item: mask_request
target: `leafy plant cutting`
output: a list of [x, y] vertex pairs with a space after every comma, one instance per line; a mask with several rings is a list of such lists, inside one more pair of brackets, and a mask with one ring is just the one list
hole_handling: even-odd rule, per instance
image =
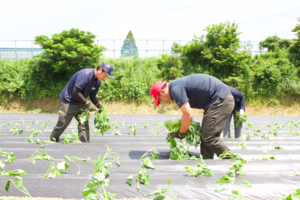
[[[185, 137], [187, 146], [188, 145], [192, 145], [196, 147], [195, 148], [200, 144], [201, 137], [201, 133], [202, 129], [200, 123], [198, 122], [192, 121], [186, 133], [186, 137]], [[171, 120], [169, 120], [165, 121], [165, 126], [169, 132], [174, 133], [178, 133], [180, 130], [181, 124], [181, 120], [177, 120], [173, 119]]]
[[190, 173], [189, 175], [192, 177], [196, 177], [202, 174], [207, 174], [209, 176], [214, 176], [214, 174], [212, 170], [207, 168], [207, 166], [201, 155], [200, 154], [201, 164], [197, 163], [197, 168], [195, 169], [191, 167], [185, 167], [186, 171]]
[[[91, 161], [94, 163], [95, 171], [92, 178], [93, 180], [85, 185], [86, 188], [83, 190], [82, 195], [88, 200], [100, 198], [100, 199], [113, 200], [115, 199], [117, 195], [115, 194], [110, 193], [105, 190], [106, 189], [104, 188], [109, 186], [109, 178], [108, 180], [109, 173], [108, 168], [113, 168], [113, 164], [104, 162], [105, 159], [110, 155], [115, 154], [118, 156], [117, 161], [118, 166], [120, 165], [119, 161], [119, 157], [118, 154], [109, 149], [107, 145], [106, 144], [107, 150], [107, 151], [103, 158], [100, 154], [98, 157], [98, 160], [94, 161], [95, 160]], [[98, 185], [97, 189], [93, 188]]]
[[[150, 196], [157, 196], [153, 199], [158, 200], [176, 200], [176, 196], [173, 193], [170, 187], [170, 180], [172, 179], [167, 179], [168, 187], [169, 188], [160, 188], [159, 190], [155, 190], [147, 195]], [[168, 191], [169, 193], [172, 197], [167, 196], [166, 194]]]
[[130, 132], [127, 134], [129, 135], [133, 134], [131, 135], [137, 135], [137, 130], [135, 125], [137, 125], [135, 124], [133, 125], [128, 126], [129, 129], [130, 127]]
[[95, 129], [93, 132], [93, 134], [99, 134], [104, 135], [105, 132], [111, 129], [112, 129], [110, 122], [110, 120], [107, 116], [107, 110], [105, 106], [102, 107], [103, 111], [102, 113], [96, 112], [95, 115], [94, 123], [96, 131]]

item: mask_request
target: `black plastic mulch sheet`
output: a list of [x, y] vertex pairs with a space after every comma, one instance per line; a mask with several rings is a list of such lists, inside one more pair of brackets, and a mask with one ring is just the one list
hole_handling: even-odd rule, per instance
[[[77, 162], [80, 168], [80, 175], [77, 175], [78, 169], [72, 162], [64, 174], [54, 179], [45, 178], [44, 175], [52, 161], [36, 160], [36, 164], [32, 165], [31, 161], [27, 160], [33, 152], [37, 150], [41, 153], [47, 153], [57, 161], [62, 160], [65, 155], [83, 158], [89, 157], [95, 161], [99, 155], [104, 156], [106, 149], [105, 144], [120, 155], [122, 165], [118, 168], [114, 160], [107, 159], [114, 164], [115, 168], [110, 169], [110, 183], [106, 191], [117, 194], [117, 198], [147, 198], [148, 193], [160, 188], [167, 187], [167, 179], [171, 179], [171, 188], [177, 199], [228, 199], [232, 194], [230, 190], [219, 193], [214, 192], [218, 185], [217, 181], [228, 172], [233, 163], [233, 159], [227, 160], [205, 160], [208, 167], [214, 171], [214, 176], [201, 175], [197, 177], [189, 177], [184, 167], [190, 166], [195, 168], [200, 161], [179, 161], [169, 160], [169, 147], [165, 140], [167, 133], [165, 128], [158, 128], [155, 124], [159, 121], [165, 121], [173, 118], [180, 119], [180, 115], [108, 115], [112, 122], [117, 122], [121, 135], [112, 135], [112, 129], [103, 135], [92, 135], [94, 115], [90, 118], [91, 131], [90, 143], [72, 144], [63, 144], [64, 135], [60, 137], [60, 142], [56, 144], [45, 145], [45, 149], [39, 149], [40, 145], [33, 143], [28, 143], [24, 141], [33, 131], [25, 131], [27, 125], [37, 119], [40, 124], [31, 125], [29, 129], [35, 128], [43, 132], [35, 138], [47, 140], [58, 119], [58, 114], [0, 114], [0, 126], [6, 123], [6, 127], [0, 127], [3, 133], [0, 137], [0, 149], [5, 152], [14, 152], [17, 161], [6, 165], [5, 170], [8, 171], [18, 169], [26, 170], [27, 175], [22, 176], [24, 185], [33, 197], [83, 198], [82, 193], [85, 184], [92, 180], [92, 175], [94, 171], [94, 166], [92, 162]], [[253, 123], [254, 127], [242, 130], [243, 135], [252, 134], [251, 138], [246, 140], [247, 150], [242, 150], [238, 145], [238, 139], [223, 139], [231, 151], [239, 152], [247, 161], [244, 176], [237, 176], [236, 183], [243, 195], [248, 199], [276, 199], [279, 194], [291, 194], [300, 188], [300, 176], [292, 176], [295, 170], [300, 171], [300, 160], [293, 160], [298, 157], [300, 159], [300, 136], [292, 136], [285, 123], [289, 121], [300, 123], [300, 116], [248, 116], [248, 121]], [[147, 169], [147, 172], [150, 176], [150, 186], [140, 184], [140, 190], [136, 190], [136, 175], [130, 187], [126, 179], [130, 174], [137, 174], [141, 170], [140, 157], [147, 151], [153, 147], [158, 151], [159, 160], [152, 160], [156, 170]], [[7, 180], [14, 177], [0, 176], [0, 196], [25, 196], [11, 184], [9, 194], [3, 189]], [[285, 124], [285, 127], [278, 131], [278, 136], [272, 136], [268, 139], [262, 139], [261, 136], [268, 133], [274, 126], [273, 121], [280, 125]], [[18, 129], [24, 130], [23, 134], [15, 135], [9, 130], [13, 128], [15, 122], [21, 125]], [[77, 130], [77, 123], [74, 118], [65, 133], [71, 133]], [[137, 136], [127, 135], [131, 129], [127, 126], [135, 124], [137, 128]], [[198, 158], [200, 154], [199, 148], [190, 147], [191, 152]], [[164, 136], [152, 135], [151, 129], [159, 129]], [[252, 187], [245, 187], [240, 185], [246, 180], [251, 183]], [[257, 136], [253, 136], [254, 129], [259, 129], [264, 126]], [[45, 129], [40, 126], [48, 120], [51, 121]], [[203, 116], [194, 116], [194, 121], [201, 121]], [[228, 189], [234, 189], [232, 184], [222, 184]], [[275, 156], [275, 160], [261, 160], [270, 156]], [[145, 121], [150, 124], [146, 129], [141, 126]], [[283, 146], [283, 150], [275, 150], [273, 146]], [[294, 132], [300, 132], [300, 128], [292, 127]], [[268, 155], [261, 154], [267, 150]], [[265, 127], [268, 123], [272, 127]], [[124, 121], [125, 127], [120, 123]]]

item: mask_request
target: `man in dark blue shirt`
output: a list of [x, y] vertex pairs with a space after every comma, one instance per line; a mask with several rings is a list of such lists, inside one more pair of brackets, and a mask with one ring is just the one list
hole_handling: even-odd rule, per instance
[[[97, 98], [97, 94], [102, 81], [108, 77], [108, 76], [112, 78], [113, 67], [106, 63], [101, 64], [103, 65], [98, 65], [96, 69], [95, 68], [87, 69], [83, 69], [74, 74], [69, 81], [63, 90], [60, 95], [59, 112], [59, 119], [50, 136], [51, 140], [58, 142], [60, 136], [65, 130], [71, 121], [74, 116], [78, 122], [78, 130], [79, 140], [82, 142], [89, 142], [89, 125], [88, 121], [83, 123], [77, 118], [81, 113], [87, 109], [90, 111], [97, 111], [97, 107], [100, 113], [102, 107]], [[87, 99], [89, 96], [93, 104], [90, 103]]]
[[234, 110], [233, 110], [228, 119], [224, 128], [223, 133], [224, 137], [226, 138], [228, 134], [228, 138], [230, 138], [231, 137], [230, 126], [232, 115], [234, 118], [234, 122], [235, 138], [239, 138], [241, 136], [241, 132], [243, 124], [237, 124], [237, 118], [238, 120], [237, 113], [242, 114], [245, 112], [245, 100], [244, 96], [240, 91], [235, 88], [231, 87], [230, 90], [234, 98], [235, 102]]
[[204, 114], [202, 122], [202, 131], [200, 151], [204, 159], [213, 159], [215, 152], [218, 156], [225, 151], [229, 150], [225, 144], [220, 139], [220, 135], [228, 118], [232, 111], [234, 106], [234, 100], [229, 88], [229, 87], [218, 79], [212, 76], [203, 74], [194, 74], [170, 82], [162, 81], [158, 81], [153, 84], [150, 90], [151, 94], [155, 100], [155, 106], [158, 106], [162, 102], [168, 102], [175, 101], [182, 113], [180, 133], [171, 134], [171, 136], [178, 138], [183, 138], [191, 123], [193, 115], [191, 108], [204, 109]]

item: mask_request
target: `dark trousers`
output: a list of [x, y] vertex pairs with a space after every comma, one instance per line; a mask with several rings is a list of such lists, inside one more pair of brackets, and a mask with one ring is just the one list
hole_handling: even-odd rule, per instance
[[78, 118], [78, 117], [83, 111], [83, 105], [76, 105], [64, 103], [64, 102], [60, 100], [59, 106], [58, 108], [59, 112], [59, 116], [58, 121], [52, 132], [50, 136], [50, 140], [52, 140], [58, 142], [61, 135], [65, 130], [68, 126], [73, 118], [74, 116], [78, 123], [78, 128], [79, 140], [82, 142], [89, 142], [89, 122], [87, 121], [83, 123], [82, 124]]
[[213, 159], [215, 152], [218, 156], [224, 152], [224, 151], [229, 150], [227, 146], [220, 140], [220, 135], [224, 128], [227, 120], [234, 108], [234, 99], [231, 93], [229, 92], [225, 99], [219, 99], [219, 103], [209, 106], [205, 111], [203, 116], [202, 127], [202, 132], [200, 150], [202, 155], [204, 159]]

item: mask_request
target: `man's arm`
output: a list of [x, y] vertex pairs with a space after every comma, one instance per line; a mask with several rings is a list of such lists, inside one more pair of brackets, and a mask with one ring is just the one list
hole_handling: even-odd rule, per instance
[[74, 85], [72, 92], [72, 94], [77, 100], [85, 105], [88, 103], [88, 100], [84, 98], [84, 97], [81, 93], [81, 89], [80, 89], [75, 86]]
[[188, 101], [185, 103], [184, 103], [180, 109], [183, 115], [182, 114], [181, 123], [180, 133], [186, 133], [192, 121], [193, 116], [192, 111], [192, 110]]

